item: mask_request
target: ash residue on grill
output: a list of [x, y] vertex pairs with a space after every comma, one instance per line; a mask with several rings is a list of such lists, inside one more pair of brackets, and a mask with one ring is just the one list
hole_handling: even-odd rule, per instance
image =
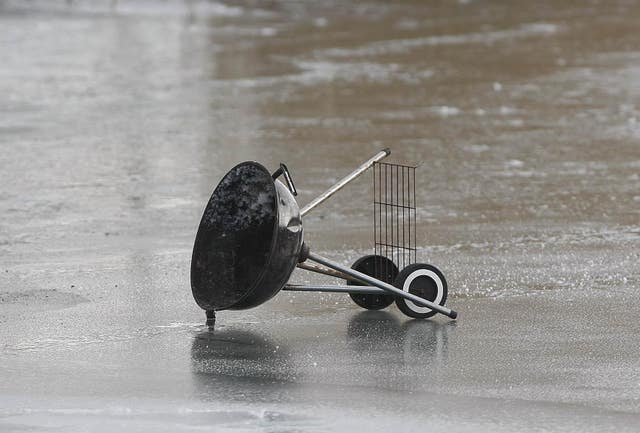
[[205, 309], [221, 309], [237, 302], [252, 290], [268, 260], [276, 221], [276, 192], [270, 175], [265, 168], [256, 163], [243, 163], [231, 170], [220, 183], [212, 195], [203, 216], [195, 244], [192, 262], [192, 288], [198, 304]]

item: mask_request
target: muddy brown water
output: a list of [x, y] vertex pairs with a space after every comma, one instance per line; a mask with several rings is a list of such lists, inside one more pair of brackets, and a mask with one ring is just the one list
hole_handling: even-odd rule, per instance
[[[201, 428], [241, 431], [327, 430], [416, 431], [636, 431], [640, 425], [639, 327], [634, 318], [640, 308], [640, 4], [632, 1], [235, 2], [165, 1], [4, 1], [0, 2], [0, 426], [6, 430], [110, 431], [123, 421], [130, 431], [189, 431]], [[342, 295], [282, 294], [254, 311], [221, 313], [214, 334], [203, 329], [204, 316], [191, 299], [188, 271], [192, 243], [203, 206], [217, 181], [235, 163], [252, 158], [275, 170], [281, 160], [289, 165], [303, 205], [384, 146], [392, 149], [391, 161], [418, 165], [418, 259], [441, 267], [450, 283], [449, 305], [460, 311], [460, 320], [409, 321], [393, 306], [385, 313], [365, 314]], [[305, 218], [305, 238], [316, 250], [345, 264], [372, 250], [371, 177], [366, 175]], [[330, 282], [296, 270], [294, 281]]]

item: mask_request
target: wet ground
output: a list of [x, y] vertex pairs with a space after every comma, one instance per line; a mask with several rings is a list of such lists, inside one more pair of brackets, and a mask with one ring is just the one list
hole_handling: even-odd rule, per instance
[[[499, 432], [503, 431], [636, 432], [640, 429], [640, 294], [640, 5], [631, 1], [287, 2], [18, 1], [0, 0], [0, 414], [1, 431], [368, 431]], [[304, 204], [382, 147], [392, 147], [392, 161], [418, 164], [418, 259], [441, 267], [450, 283], [449, 305], [459, 311], [459, 320], [408, 321], [394, 306], [383, 312], [365, 313], [343, 296], [282, 293], [256, 310], [220, 313], [215, 333], [209, 332], [189, 290], [189, 266], [192, 243], [204, 204], [219, 178], [236, 162], [254, 158], [274, 170], [281, 160], [289, 166]], [[306, 239], [316, 251], [347, 264], [372, 250], [371, 179], [365, 176], [305, 218]], [[296, 270], [294, 281], [330, 282]]]

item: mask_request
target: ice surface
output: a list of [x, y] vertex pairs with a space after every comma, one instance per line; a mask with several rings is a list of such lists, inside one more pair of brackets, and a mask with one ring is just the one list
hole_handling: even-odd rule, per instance
[[[633, 3], [509, 2], [320, 2], [230, 3], [199, 1], [4, 1], [0, 1], [0, 288], [0, 431], [131, 432], [247, 431], [496, 432], [637, 432], [640, 424], [639, 330], [636, 311], [640, 311], [640, 157], [638, 139], [640, 72], [640, 11]], [[417, 171], [418, 259], [441, 267], [449, 284], [449, 305], [459, 311], [459, 320], [410, 321], [393, 306], [381, 313], [362, 312], [345, 295], [282, 293], [255, 310], [219, 313], [215, 331], [210, 333], [188, 287], [191, 250], [204, 205], [222, 176], [239, 161], [258, 160], [271, 172], [283, 161], [289, 166], [303, 205], [384, 146], [393, 148], [392, 161], [421, 164]], [[349, 265], [371, 250], [371, 177], [362, 177], [304, 218], [305, 240], [320, 254]], [[329, 284], [335, 280], [296, 270], [291, 281]]]

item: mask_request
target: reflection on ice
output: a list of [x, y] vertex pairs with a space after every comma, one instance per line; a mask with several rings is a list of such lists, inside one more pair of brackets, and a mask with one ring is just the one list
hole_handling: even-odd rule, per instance
[[348, 347], [352, 349], [354, 358], [365, 357], [378, 351], [388, 351], [397, 357], [392, 367], [400, 365], [423, 364], [435, 365], [445, 363], [447, 358], [448, 333], [455, 328], [455, 321], [443, 323], [432, 320], [401, 320], [396, 316], [385, 311], [363, 311], [354, 315], [349, 321], [347, 333]]
[[[292, 334], [287, 328], [266, 329], [264, 333], [247, 329], [246, 323], [242, 330], [223, 327], [197, 334], [193, 340], [191, 350], [191, 365], [196, 394], [205, 401], [252, 399], [256, 401], [290, 401], [296, 394], [308, 392], [311, 383], [332, 383], [338, 386], [358, 385], [379, 388], [399, 386], [410, 389], [416, 388], [416, 379], [424, 383], [430, 376], [446, 366], [448, 359], [448, 340], [455, 327], [455, 322], [441, 323], [435, 320], [400, 320], [399, 316], [383, 311], [363, 311], [344, 318], [346, 327], [344, 336], [335, 335], [326, 339], [318, 337], [319, 328], [310, 324]], [[357, 366], [355, 372], [350, 366]]]
[[211, 329], [197, 334], [193, 339], [191, 350], [191, 359], [193, 378], [197, 395], [204, 400], [244, 400], [249, 393], [253, 401], [279, 401], [285, 398], [287, 383], [296, 379], [297, 374], [290, 353], [285, 346], [273, 342], [266, 337], [252, 331], [220, 328]]

